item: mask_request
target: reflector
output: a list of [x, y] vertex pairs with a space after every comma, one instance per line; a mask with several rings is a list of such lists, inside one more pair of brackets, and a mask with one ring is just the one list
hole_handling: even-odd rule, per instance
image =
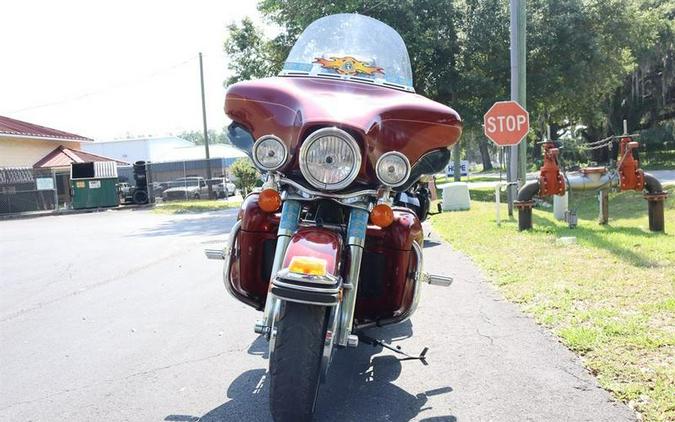
[[288, 270], [293, 273], [318, 276], [322, 276], [326, 275], [326, 271], [327, 261], [324, 259], [306, 256], [294, 256], [291, 260]]

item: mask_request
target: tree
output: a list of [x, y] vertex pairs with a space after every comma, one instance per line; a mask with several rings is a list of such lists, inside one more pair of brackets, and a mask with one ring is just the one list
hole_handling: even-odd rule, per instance
[[[509, 99], [509, 4], [501, 0], [335, 0], [328, 3], [309, 0], [260, 0], [258, 7], [263, 16], [281, 29], [280, 34], [270, 41], [248, 19], [231, 26], [226, 48], [231, 60], [229, 65], [234, 74], [227, 82], [270, 76], [278, 72], [289, 50], [304, 28], [319, 17], [336, 13], [359, 13], [383, 21], [399, 32], [408, 47], [417, 92], [454, 108], [464, 117], [465, 131], [475, 135], [463, 137], [463, 144], [480, 150], [485, 167], [489, 167], [489, 147], [482, 133], [482, 115], [494, 101]], [[616, 91], [647, 56], [663, 61], [670, 53], [646, 54], [658, 44], [661, 51], [672, 51], [673, 0], [532, 0], [528, 2], [527, 40], [528, 54], [527, 105], [538, 139], [547, 123], [562, 128], [586, 124], [591, 139], [602, 133], [612, 132], [608, 117], [616, 107], [616, 100], [609, 108], [608, 103]], [[673, 78], [664, 76], [660, 79], [666, 85], [658, 93], [665, 97]]]
[[259, 179], [259, 175], [256, 169], [248, 158], [240, 158], [231, 165], [230, 170], [231, 174], [236, 178], [235, 183], [238, 188], [242, 191], [242, 195], [244, 196], [248, 194], [256, 184], [257, 180]]
[[458, 106], [465, 123], [465, 134], [462, 139], [462, 144], [466, 147], [476, 149], [476, 142], [484, 170], [493, 169], [489, 150], [494, 148], [484, 135], [481, 126], [484, 114], [496, 99], [508, 98], [510, 64], [509, 59], [509, 30], [508, 26], [509, 16], [508, 4], [500, 0], [467, 0], [460, 7], [460, 12], [463, 17], [459, 23], [460, 43], [461, 52], [457, 61], [458, 71], [462, 77], [457, 94]]
[[234, 23], [227, 26], [228, 35], [224, 44], [224, 49], [230, 60], [228, 64], [229, 69], [233, 71], [233, 75], [224, 82], [226, 86], [242, 80], [256, 79], [272, 75], [275, 68], [280, 69], [281, 63], [278, 58], [274, 60], [274, 56], [270, 42], [266, 40], [261, 30], [254, 25], [250, 18], [246, 17], [238, 24]]
[[[226, 129], [219, 131], [208, 129], [209, 143], [212, 144], [223, 144], [230, 143], [227, 133]], [[185, 131], [179, 134], [178, 137], [192, 142], [196, 145], [204, 145], [204, 140], [203, 131], [197, 131], [194, 130], [190, 131]]]

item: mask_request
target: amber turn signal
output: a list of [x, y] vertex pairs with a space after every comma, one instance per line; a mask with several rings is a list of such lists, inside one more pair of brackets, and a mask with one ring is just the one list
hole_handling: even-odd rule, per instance
[[260, 192], [258, 199], [259, 206], [263, 211], [268, 212], [275, 212], [280, 208], [281, 204], [281, 198], [279, 192], [273, 189], [265, 189]]
[[325, 276], [327, 272], [327, 261], [324, 259], [307, 256], [293, 256], [288, 268], [290, 272], [300, 274], [319, 276]]
[[370, 221], [374, 224], [382, 228], [388, 227], [394, 220], [394, 214], [392, 209], [388, 204], [381, 203], [374, 207], [370, 214]]

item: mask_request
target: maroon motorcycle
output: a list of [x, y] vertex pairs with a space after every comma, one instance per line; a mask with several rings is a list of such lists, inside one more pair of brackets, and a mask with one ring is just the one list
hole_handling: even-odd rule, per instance
[[455, 110], [414, 93], [410, 61], [402, 38], [390, 27], [374, 19], [356, 14], [338, 14], [316, 20], [300, 35], [278, 77], [238, 83], [228, 89], [224, 108], [232, 123], [228, 129], [231, 142], [248, 153], [257, 167], [267, 175], [262, 190], [246, 196], [224, 251], [207, 251], [208, 257], [224, 259], [224, 283], [231, 296], [263, 313], [254, 330], [269, 340], [270, 411], [276, 421], [301, 421], [313, 418], [319, 386], [327, 374], [333, 353], [340, 348], [357, 347], [363, 329], [401, 323], [413, 314], [419, 301], [422, 282], [449, 286], [451, 279], [422, 272], [422, 221], [428, 216], [431, 200], [426, 177], [445, 169], [450, 157], [449, 148], [458, 141], [462, 131], [462, 122]]

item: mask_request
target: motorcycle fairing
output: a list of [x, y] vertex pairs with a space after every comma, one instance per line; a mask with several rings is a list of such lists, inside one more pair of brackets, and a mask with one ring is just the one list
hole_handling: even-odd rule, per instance
[[[374, 165], [382, 154], [391, 151], [398, 151], [406, 155], [412, 164], [425, 154], [433, 150], [449, 148], [457, 142], [462, 132], [462, 123], [458, 114], [451, 108], [416, 94], [395, 89], [355, 82], [295, 76], [291, 77], [277, 77], [237, 83], [228, 88], [224, 110], [240, 129], [247, 128], [253, 140], [272, 133], [288, 145], [290, 158], [281, 170], [297, 168], [297, 157], [301, 142], [309, 133], [321, 127], [337, 126], [354, 134], [361, 144], [364, 159], [356, 182], [375, 183]], [[248, 137], [239, 136], [244, 147], [252, 141]]]

